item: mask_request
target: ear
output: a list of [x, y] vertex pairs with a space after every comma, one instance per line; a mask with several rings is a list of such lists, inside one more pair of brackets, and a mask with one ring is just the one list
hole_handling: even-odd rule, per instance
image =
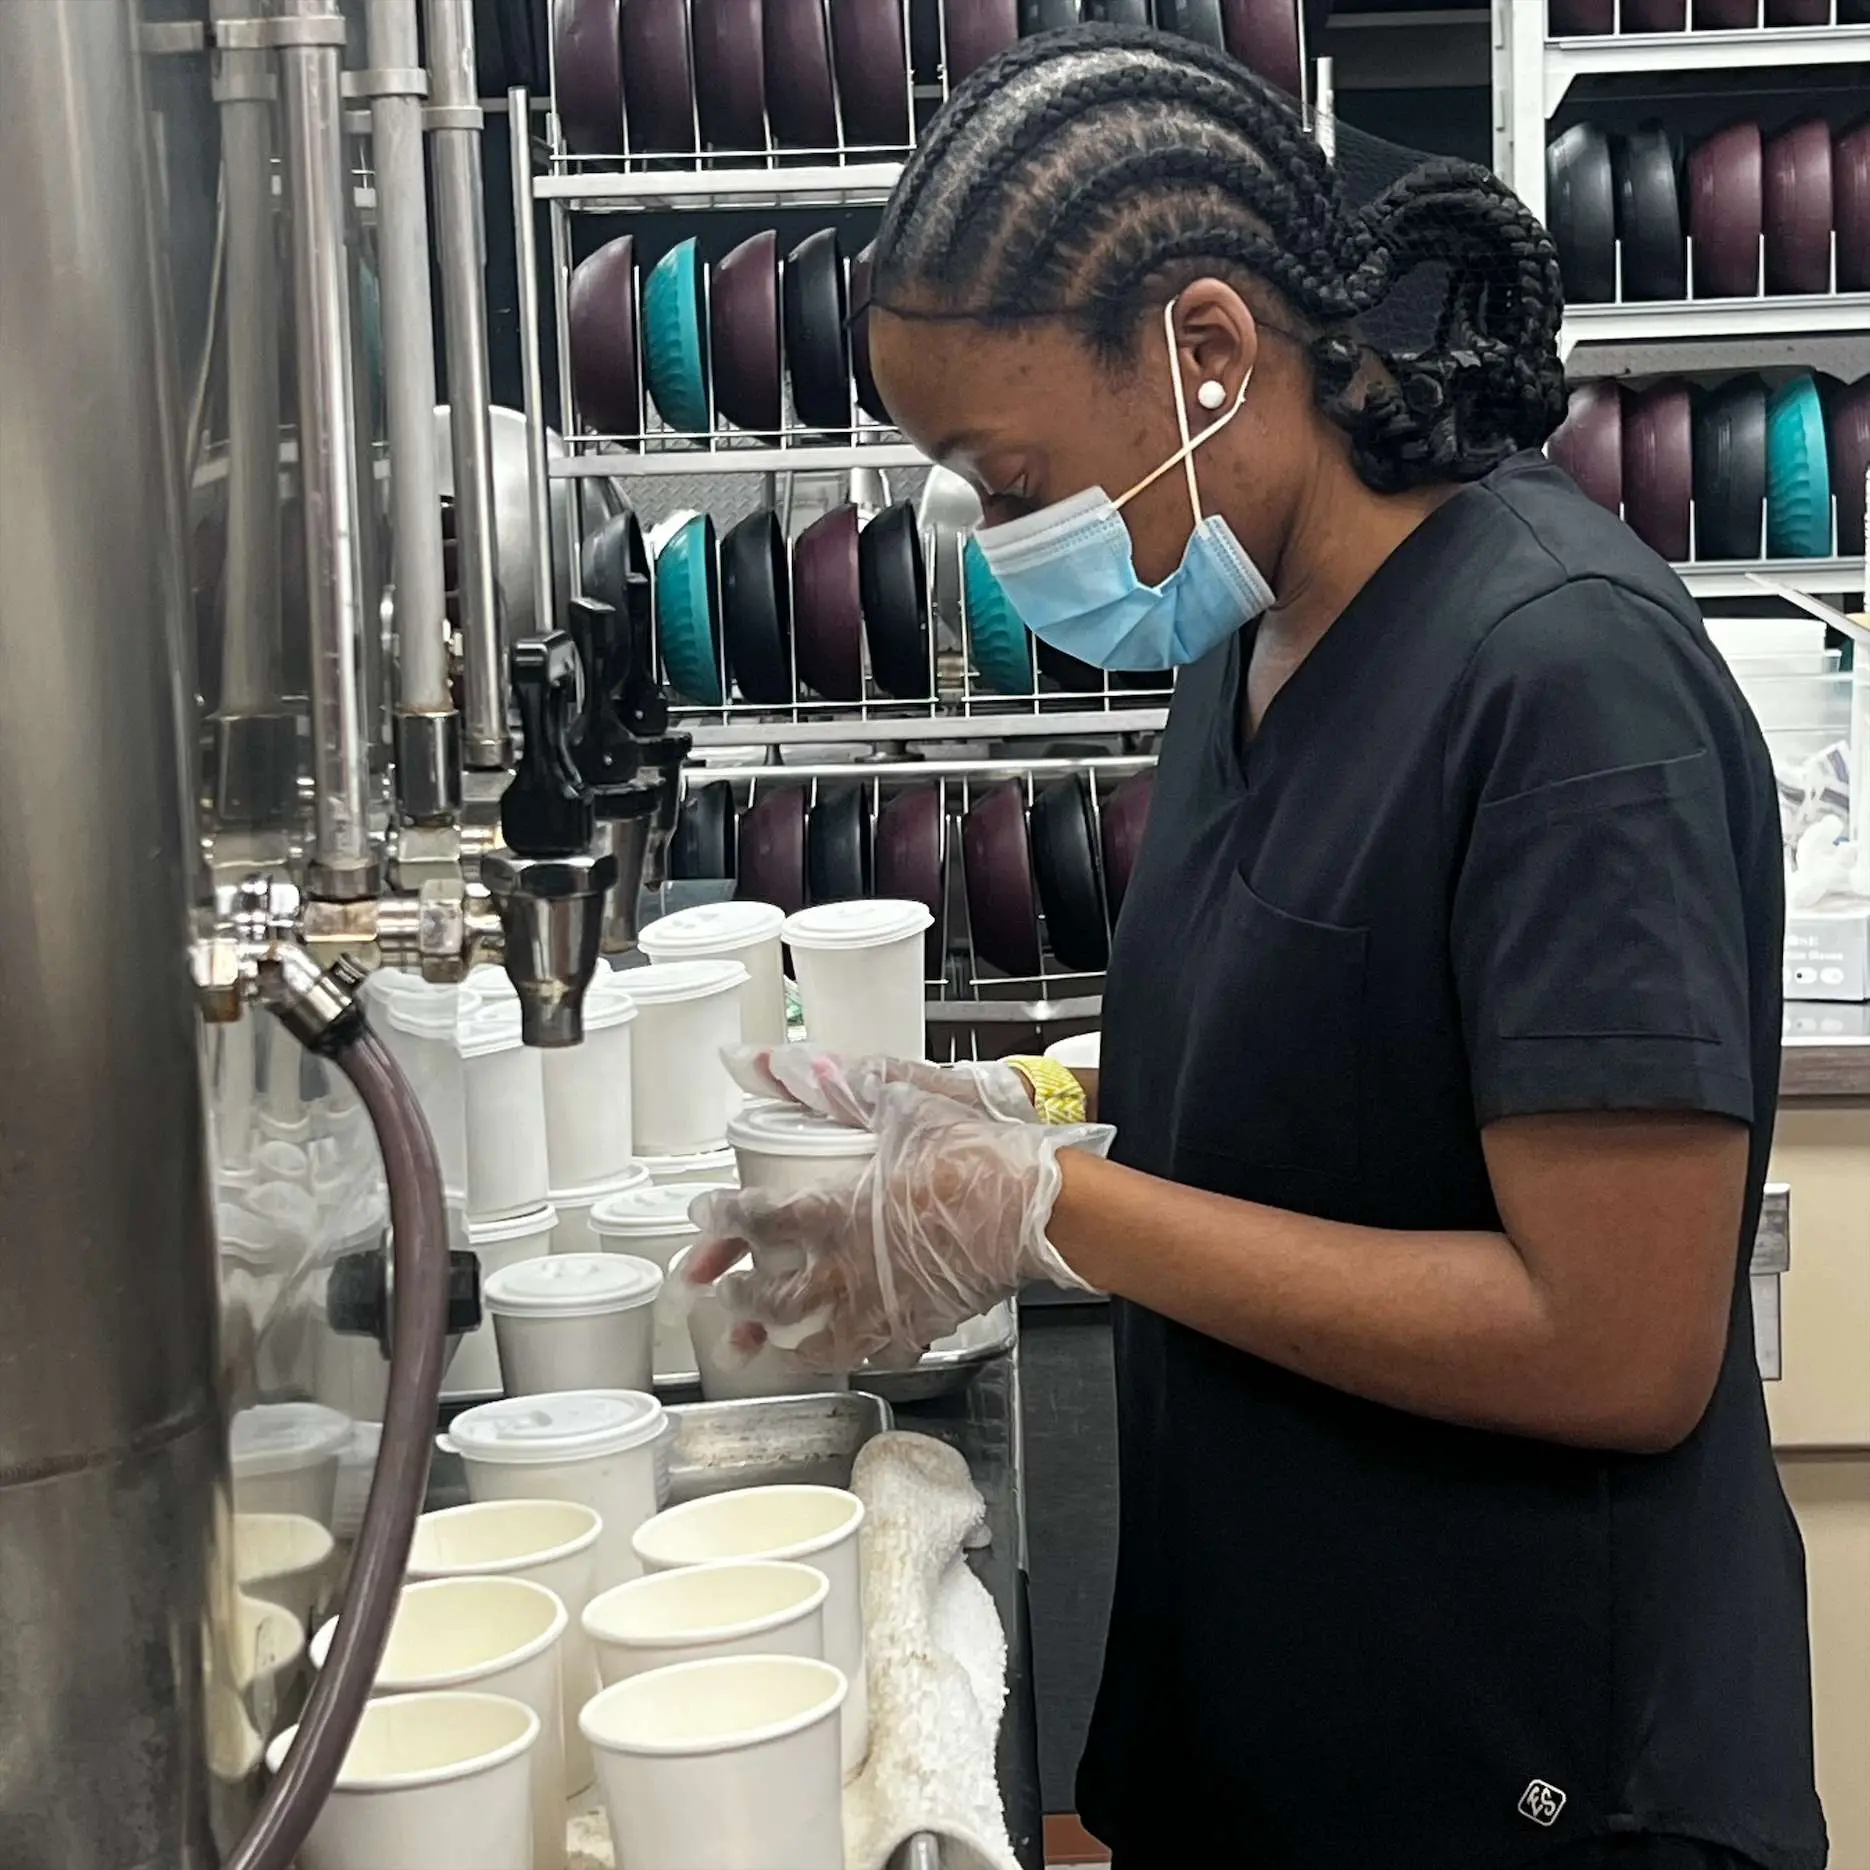
[[[1173, 320], [1178, 369], [1182, 370], [1191, 428], [1197, 432], [1231, 409], [1257, 359], [1259, 334], [1254, 316], [1238, 292], [1220, 279], [1204, 278], [1190, 283], [1176, 298]], [[1218, 381], [1226, 394], [1211, 410], [1198, 401], [1201, 384]]]

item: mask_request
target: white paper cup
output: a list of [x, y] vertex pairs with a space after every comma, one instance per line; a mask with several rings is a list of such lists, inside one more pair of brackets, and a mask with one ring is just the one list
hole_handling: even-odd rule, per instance
[[591, 1784], [592, 1768], [588, 1747], [576, 1722], [580, 1709], [601, 1685], [581, 1619], [591, 1595], [595, 1550], [602, 1531], [602, 1517], [591, 1507], [571, 1501], [507, 1500], [482, 1502], [425, 1513], [417, 1522], [406, 1571], [413, 1580], [473, 1576], [519, 1577], [549, 1589], [565, 1606], [569, 1617], [561, 1654], [567, 1790], [574, 1795]]
[[1060, 1038], [1046, 1047], [1043, 1055], [1071, 1069], [1082, 1068], [1096, 1069], [1101, 1061], [1101, 1029]]
[[[645, 1185], [599, 1202], [591, 1211], [590, 1225], [604, 1252], [632, 1255], [650, 1261], [668, 1274], [676, 1254], [696, 1239], [698, 1231], [688, 1216], [688, 1208], [701, 1189], [689, 1184]], [[695, 1366], [683, 1297], [666, 1277], [654, 1311], [653, 1368], [658, 1380], [694, 1372]]]
[[236, 1512], [297, 1514], [327, 1526], [332, 1523], [339, 1457], [350, 1436], [351, 1419], [314, 1403], [259, 1404], [234, 1416], [230, 1434], [234, 1500]]
[[605, 1687], [657, 1668], [719, 1655], [784, 1654], [823, 1658], [825, 1641], [823, 1608], [830, 1586], [822, 1573], [806, 1565], [768, 1560], [731, 1560], [648, 1574], [592, 1599], [583, 1613], [583, 1625]]
[[472, 1500], [569, 1499], [592, 1507], [602, 1518], [604, 1528], [593, 1554], [592, 1589], [598, 1592], [641, 1574], [631, 1535], [667, 1499], [666, 1443], [672, 1424], [653, 1396], [618, 1390], [589, 1390], [503, 1400], [464, 1411], [438, 1439], [439, 1447], [462, 1458]]
[[648, 1170], [641, 1163], [632, 1163], [608, 1180], [594, 1185], [554, 1191], [551, 1200], [559, 1215], [550, 1250], [556, 1254], [602, 1252], [602, 1244], [592, 1228], [590, 1217], [596, 1207], [618, 1194], [650, 1185]]
[[540, 1051], [521, 1042], [517, 1003], [484, 1008], [462, 1027], [460, 1047], [465, 1087], [466, 1147], [466, 1210], [472, 1219], [502, 1218], [535, 1209], [546, 1201], [550, 1179]]
[[691, 1352], [705, 1401], [747, 1400], [784, 1395], [842, 1392], [849, 1389], [849, 1375], [824, 1373], [811, 1367], [798, 1353], [769, 1341], [747, 1354], [731, 1341], [735, 1321], [711, 1287], [691, 1287], [681, 1276], [690, 1248], [684, 1248], [673, 1259], [668, 1280], [672, 1306], [685, 1310]]
[[601, 1253], [555, 1254], [504, 1268], [483, 1283], [483, 1304], [494, 1320], [504, 1387], [509, 1397], [579, 1389], [650, 1390], [653, 1378], [654, 1315], [664, 1276], [655, 1263], [629, 1255]]
[[684, 909], [651, 923], [639, 932], [639, 945], [653, 964], [701, 959], [731, 959], [748, 968], [749, 980], [743, 994], [743, 1035], [749, 1043], [782, 1044], [787, 1039], [786, 1006], [781, 937], [785, 914], [777, 905], [748, 900], [734, 900]]
[[637, 1529], [632, 1543], [646, 1571], [659, 1572], [715, 1560], [759, 1558], [800, 1562], [823, 1573], [830, 1586], [825, 1605], [825, 1656], [849, 1678], [850, 1693], [842, 1715], [844, 1771], [848, 1777], [860, 1769], [868, 1749], [868, 1710], [865, 1672], [860, 1541], [865, 1508], [858, 1496], [838, 1488], [781, 1484], [708, 1496], [667, 1509]]
[[459, 1191], [466, 1186], [467, 1158], [464, 1078], [457, 1033], [482, 1007], [481, 997], [469, 987], [432, 984], [416, 975], [381, 969], [371, 977], [373, 996], [383, 1004], [384, 1017], [374, 1023], [422, 1106], [435, 1143], [444, 1188]]
[[788, 1103], [749, 1103], [729, 1120], [728, 1137], [736, 1156], [739, 1184], [743, 1189], [762, 1189], [778, 1195], [796, 1194], [818, 1184], [852, 1179], [876, 1153], [876, 1137], [869, 1131], [848, 1127]]
[[602, 1692], [580, 1717], [594, 1752], [619, 1863], [633, 1870], [844, 1870], [838, 1723], [847, 1688], [839, 1670], [822, 1660], [769, 1654], [695, 1661], [638, 1675]]
[[642, 1155], [639, 1160], [651, 1183], [659, 1187], [734, 1185], [737, 1181], [736, 1161], [733, 1150], [724, 1144], [717, 1148], [670, 1155]]
[[[407, 1584], [400, 1595], [372, 1690], [373, 1696], [393, 1696], [435, 1689], [465, 1689], [509, 1697], [531, 1710], [540, 1723], [530, 1758], [533, 1870], [562, 1870], [566, 1857], [566, 1802], [568, 1794], [563, 1725], [562, 1643], [569, 1619], [565, 1607], [549, 1589], [516, 1577], [459, 1577]], [[314, 1664], [323, 1668], [338, 1626], [336, 1618], [321, 1627], [311, 1646]], [[471, 1851], [457, 1862], [476, 1862]]]
[[633, 1026], [637, 1016], [634, 1002], [609, 973], [589, 983], [583, 1006], [584, 1038], [580, 1044], [540, 1053], [550, 1187], [554, 1190], [585, 1187], [608, 1181], [631, 1169], [633, 1153], [632, 1078]]
[[741, 1099], [721, 1057], [723, 1050], [742, 1042], [742, 994], [749, 972], [738, 960], [696, 960], [649, 965], [620, 972], [619, 978], [639, 1009], [633, 1035], [633, 1132], [638, 1155], [687, 1153], [718, 1148], [724, 1140], [727, 1118]]
[[926, 1058], [924, 937], [934, 918], [924, 903], [878, 899], [825, 904], [787, 916], [784, 929], [798, 983], [807, 1035], [813, 1046], [850, 1056], [876, 1054], [915, 1059]]
[[[320, 1809], [298, 1858], [299, 1870], [434, 1870], [437, 1865], [475, 1866], [475, 1870], [536, 1870], [528, 1761], [540, 1738], [539, 1717], [521, 1702], [497, 1695], [453, 1692], [414, 1694], [372, 1701], [364, 1709], [332, 1793]], [[266, 1750], [267, 1765], [277, 1774], [298, 1732], [294, 1727], [277, 1736]]]
[[[479, 1263], [483, 1292], [487, 1281], [504, 1268], [551, 1253], [561, 1217], [553, 1204], [543, 1204], [531, 1210], [500, 1220], [472, 1221], [452, 1204], [449, 1209], [451, 1247], [473, 1250]], [[446, 1399], [478, 1398], [499, 1395], [502, 1385], [495, 1325], [484, 1305], [482, 1325], [462, 1337], [444, 1374], [442, 1396]]]
[[293, 1689], [307, 1647], [305, 1625], [289, 1609], [242, 1593], [236, 1597], [234, 1616], [229, 1627], [229, 1663], [238, 1701], [257, 1732], [270, 1733], [279, 1726], [289, 1691]]
[[291, 1613], [302, 1629], [310, 1628], [323, 1608], [323, 1599], [332, 1579], [335, 1542], [329, 1529], [316, 1520], [299, 1514], [236, 1513], [234, 1517], [234, 1550], [237, 1585], [248, 1597], [265, 1601]]

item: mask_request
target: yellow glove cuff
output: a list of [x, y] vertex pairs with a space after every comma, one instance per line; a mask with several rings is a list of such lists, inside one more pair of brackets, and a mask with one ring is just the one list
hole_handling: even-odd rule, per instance
[[1050, 1125], [1080, 1124], [1086, 1121], [1086, 1095], [1084, 1085], [1069, 1069], [1055, 1060], [1042, 1056], [1017, 1056], [1004, 1060], [1024, 1079], [1031, 1091], [1035, 1110], [1041, 1122]]

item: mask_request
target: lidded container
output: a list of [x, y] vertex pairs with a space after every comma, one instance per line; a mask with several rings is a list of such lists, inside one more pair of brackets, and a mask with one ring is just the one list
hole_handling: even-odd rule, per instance
[[786, 1037], [785, 983], [782, 965], [782, 931], [786, 915], [777, 905], [749, 900], [732, 900], [682, 909], [649, 924], [639, 933], [639, 945], [655, 964], [710, 958], [735, 960], [746, 967], [750, 976], [742, 1000], [744, 1040], [751, 1043], [782, 1044]]
[[914, 1059], [926, 1058], [924, 938], [934, 919], [926, 903], [876, 898], [823, 904], [786, 917], [783, 937], [791, 949], [808, 1038], [815, 1047], [851, 1056], [875, 1054]]
[[786, 1102], [748, 1103], [729, 1121], [728, 1136], [736, 1158], [740, 1187], [786, 1195], [801, 1192], [814, 1184], [849, 1179], [876, 1153], [876, 1138], [871, 1132], [844, 1125]]
[[666, 1443], [672, 1426], [660, 1403], [648, 1393], [606, 1389], [561, 1392], [505, 1399], [464, 1411], [438, 1439], [438, 1447], [463, 1459], [471, 1499], [563, 1499], [591, 1506], [604, 1521], [592, 1571], [593, 1590], [601, 1591], [641, 1573], [631, 1541], [637, 1528], [658, 1511], [667, 1492]]
[[590, 1223], [590, 1218], [596, 1207], [620, 1194], [648, 1186], [650, 1181], [648, 1169], [641, 1163], [631, 1162], [610, 1178], [589, 1186], [555, 1190], [551, 1198], [560, 1218], [550, 1251], [561, 1254], [600, 1252], [604, 1250]]
[[647, 1155], [639, 1158], [651, 1183], [658, 1187], [686, 1187], [693, 1191], [701, 1187], [735, 1184], [738, 1172], [734, 1151], [724, 1143], [718, 1147], [706, 1150], [668, 1155]]
[[544, 1204], [548, 1191], [548, 1152], [540, 1050], [522, 1045], [520, 1011], [517, 1003], [480, 1009], [461, 1029], [460, 1048], [465, 1085], [467, 1159], [466, 1210], [473, 1219], [493, 1219], [521, 1213]]
[[[590, 1223], [604, 1253], [633, 1255], [656, 1264], [666, 1275], [676, 1254], [696, 1239], [698, 1230], [688, 1216], [689, 1205], [704, 1188], [691, 1184], [650, 1184], [618, 1194], [598, 1204], [591, 1212]], [[685, 1376], [695, 1368], [682, 1297], [666, 1279], [655, 1309], [653, 1364], [657, 1377]]]
[[742, 1042], [742, 993], [749, 979], [748, 969], [737, 960], [706, 959], [652, 964], [620, 975], [639, 1012], [633, 1035], [633, 1134], [638, 1155], [671, 1155], [718, 1149], [724, 1140], [728, 1115], [742, 1101], [722, 1059], [723, 1051]]
[[297, 1514], [329, 1528], [333, 1522], [339, 1458], [350, 1439], [352, 1424], [349, 1418], [313, 1402], [262, 1404], [235, 1414], [231, 1427], [230, 1444], [236, 1512]]
[[540, 1052], [550, 1189], [557, 1191], [584, 1188], [611, 1180], [629, 1169], [633, 1157], [632, 1076], [633, 1026], [637, 1016], [634, 1000], [607, 972], [591, 980], [583, 1004], [584, 1038], [580, 1044]]
[[498, 1271], [483, 1284], [483, 1303], [494, 1322], [504, 1387], [509, 1397], [572, 1389], [622, 1389], [647, 1391], [653, 1379], [654, 1312], [664, 1281], [663, 1270], [649, 1260], [599, 1251], [526, 1260]]
[[416, 975], [381, 969], [371, 977], [373, 994], [385, 1013], [379, 1024], [382, 1038], [410, 1082], [434, 1136], [444, 1188], [458, 1193], [466, 1186], [466, 1144], [464, 1087], [457, 1032], [482, 1008], [481, 996], [469, 987], [432, 984]]
[[[548, 1202], [525, 1212], [498, 1220], [475, 1221], [452, 1202], [448, 1210], [451, 1248], [472, 1250], [478, 1260], [484, 1296], [486, 1282], [503, 1268], [551, 1253], [560, 1216]], [[501, 1374], [494, 1322], [483, 1304], [483, 1321], [474, 1331], [463, 1336], [444, 1374], [442, 1394], [445, 1399], [494, 1396], [501, 1391]]]

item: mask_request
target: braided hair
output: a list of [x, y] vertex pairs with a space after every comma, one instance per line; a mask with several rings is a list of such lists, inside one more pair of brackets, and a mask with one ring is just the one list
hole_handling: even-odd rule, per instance
[[[1304, 328], [1318, 406], [1347, 432], [1357, 473], [1377, 492], [1479, 478], [1516, 450], [1540, 445], [1564, 416], [1563, 374], [1555, 346], [1563, 302], [1556, 248], [1515, 195], [1484, 169], [1447, 159], [1425, 163], [1356, 211], [1346, 207], [1334, 174], [1288, 98], [1239, 63], [1192, 41], [1140, 27], [1083, 26], [1027, 40], [982, 67], [957, 89], [904, 169], [885, 214], [873, 258], [871, 304], [907, 317], [962, 317], [996, 324], [1065, 317], [1107, 362], [1132, 353], [1141, 314], [1203, 275], [1257, 279], [1276, 293]], [[1445, 266], [1448, 282], [1431, 345], [1393, 354], [1366, 342], [1359, 324], [1419, 267]]]

